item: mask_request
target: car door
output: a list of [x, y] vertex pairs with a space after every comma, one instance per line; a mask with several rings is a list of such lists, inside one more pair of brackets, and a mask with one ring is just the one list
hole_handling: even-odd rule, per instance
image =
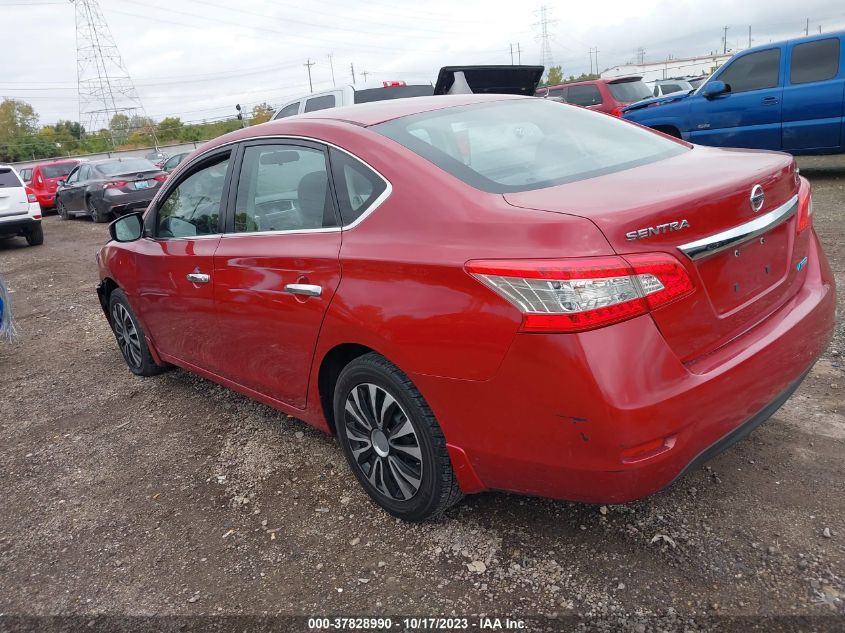
[[61, 191], [61, 201], [67, 211], [72, 212], [83, 211], [84, 195], [83, 172], [87, 175], [89, 171], [90, 167], [84, 164], [77, 167], [69, 174]]
[[227, 226], [214, 257], [214, 289], [220, 331], [225, 334], [220, 341], [220, 364], [216, 367], [217, 373], [243, 386], [298, 408], [305, 406], [309, 372], [317, 339], [324, 315], [340, 281], [339, 255], [341, 238], [327, 164], [327, 149], [321, 145], [304, 141], [269, 140], [248, 143], [243, 146], [237, 170], [236, 189], [230, 193]]
[[706, 145], [779, 150], [781, 146], [781, 104], [783, 85], [780, 48], [774, 47], [737, 56], [713, 76], [711, 80], [719, 80], [730, 86], [730, 91], [711, 98], [698, 94], [692, 97], [690, 113], [690, 141]]
[[787, 151], [802, 151], [837, 148], [841, 143], [843, 108], [845, 104], [845, 80], [841, 60], [842, 50], [840, 37], [831, 37], [802, 43], [791, 43], [787, 46], [788, 68], [783, 95], [782, 129], [783, 149]]
[[166, 360], [205, 369], [214, 364], [212, 358], [217, 350], [218, 332], [214, 306], [213, 256], [219, 242], [225, 206], [225, 192], [230, 178], [232, 150], [228, 148], [201, 156], [174, 181], [168, 182], [154, 201], [145, 217], [145, 236], [136, 243], [135, 256], [138, 296], [133, 304], [156, 347]]

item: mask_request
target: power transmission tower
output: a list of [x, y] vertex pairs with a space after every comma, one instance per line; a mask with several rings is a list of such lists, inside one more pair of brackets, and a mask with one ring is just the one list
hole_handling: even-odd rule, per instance
[[594, 47], [589, 49], [591, 69], [590, 74], [593, 74], [593, 55], [595, 55], [595, 74], [599, 75], [598, 56], [599, 48]]
[[724, 26], [723, 29], [724, 33], [723, 40], [723, 54], [726, 54], [727, 50], [727, 32], [730, 27], [728, 26]]
[[[108, 129], [113, 147], [125, 139], [122, 135], [128, 136], [131, 125], [140, 119], [147, 120], [139, 97], [123, 61], [97, 0], [69, 0], [75, 7], [79, 122], [89, 134]], [[117, 114], [127, 116], [128, 122], [124, 129], [113, 129], [112, 122]], [[154, 126], [148, 125], [147, 130], [152, 136], [154, 144], [159, 146]]]
[[313, 94], [313, 89], [311, 73], [311, 66], [315, 65], [317, 62], [312, 62], [309, 57], [307, 61], [304, 65], [307, 69], [309, 82], [309, 92]]
[[638, 64], [642, 66], [644, 63], [645, 49], [641, 47], [639, 47], [636, 52], [637, 60], [638, 60]]
[[537, 12], [539, 16], [539, 21], [533, 25], [539, 28], [540, 33], [538, 37], [541, 43], [541, 63], [545, 66], [547, 71], [554, 65], [553, 57], [550, 44], [551, 35], [549, 31], [549, 27], [558, 21], [549, 19], [549, 10], [547, 5], [542, 5]]

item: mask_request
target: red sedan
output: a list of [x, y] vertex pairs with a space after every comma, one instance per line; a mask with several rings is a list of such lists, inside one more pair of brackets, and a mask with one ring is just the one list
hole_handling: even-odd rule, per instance
[[145, 213], [125, 216], [111, 225], [112, 240], [99, 252], [100, 300], [131, 372], [147, 377], [172, 364], [216, 381], [337, 435], [352, 470], [373, 500], [395, 516], [417, 521], [441, 512], [467, 493], [496, 489], [589, 502], [620, 503], [653, 493], [750, 432], [790, 397], [828, 342], [834, 324], [835, 282], [812, 225], [810, 186], [787, 154], [694, 146], [612, 117], [535, 98], [490, 96], [423, 97], [339, 108], [237, 131], [205, 145], [179, 165]]

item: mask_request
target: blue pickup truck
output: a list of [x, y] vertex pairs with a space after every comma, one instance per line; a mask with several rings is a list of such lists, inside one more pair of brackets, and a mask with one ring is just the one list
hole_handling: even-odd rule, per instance
[[796, 154], [845, 153], [845, 31], [769, 44], [745, 50], [735, 55], [694, 92], [639, 102], [624, 109], [622, 117], [684, 139], [702, 145], [780, 150]]

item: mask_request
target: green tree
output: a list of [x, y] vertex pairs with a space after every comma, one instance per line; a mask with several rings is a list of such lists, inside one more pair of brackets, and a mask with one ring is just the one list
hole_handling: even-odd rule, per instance
[[116, 144], [118, 144], [127, 142], [131, 129], [131, 123], [128, 115], [121, 113], [114, 114], [109, 123], [109, 129], [114, 138]]
[[158, 123], [157, 128], [157, 134], [160, 141], [175, 141], [180, 139], [184, 126], [179, 117], [167, 117]]
[[562, 71], [562, 67], [560, 65], [549, 67], [548, 71], [545, 85], [556, 85], [562, 83], [563, 79]]
[[250, 119], [250, 125], [256, 125], [269, 121], [271, 119], [274, 112], [274, 108], [265, 102], [265, 103], [258, 104], [253, 107]]
[[34, 137], [38, 127], [38, 116], [31, 105], [25, 102], [13, 99], [4, 99], [0, 104], [0, 162], [12, 162], [29, 158], [40, 158], [50, 154], [50, 145]]

